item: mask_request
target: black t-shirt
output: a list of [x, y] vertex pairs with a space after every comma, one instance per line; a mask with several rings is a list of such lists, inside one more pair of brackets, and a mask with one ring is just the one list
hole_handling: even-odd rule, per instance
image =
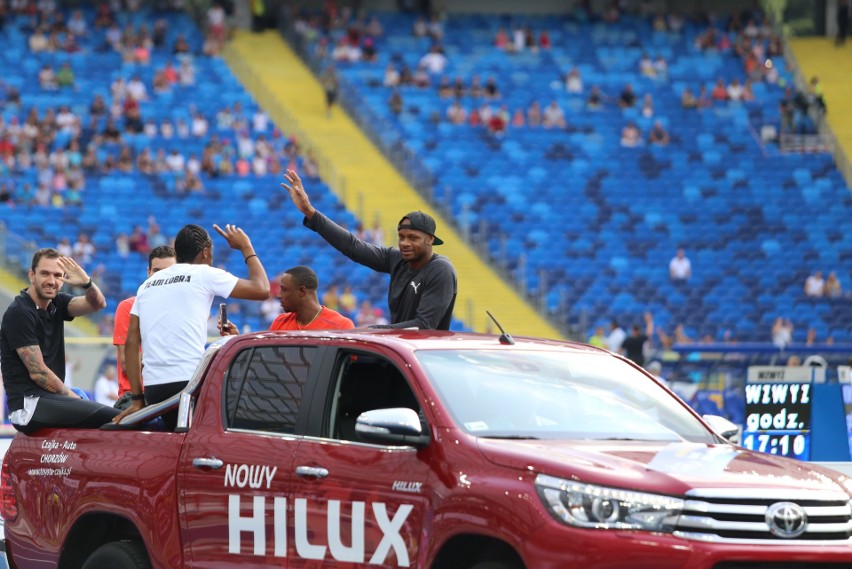
[[648, 338], [643, 334], [637, 335], [630, 335], [622, 342], [622, 348], [625, 352], [627, 358], [641, 366], [644, 365], [644, 358], [643, 347]]
[[23, 398], [28, 395], [38, 396], [48, 393], [33, 382], [27, 369], [16, 350], [21, 347], [36, 345], [40, 347], [45, 365], [64, 381], [65, 371], [64, 322], [73, 320], [68, 311], [68, 305], [74, 296], [62, 292], [48, 305], [47, 310], [39, 309], [25, 289], [13, 301], [4, 314], [0, 326], [0, 367], [6, 392], [9, 412], [23, 408]]

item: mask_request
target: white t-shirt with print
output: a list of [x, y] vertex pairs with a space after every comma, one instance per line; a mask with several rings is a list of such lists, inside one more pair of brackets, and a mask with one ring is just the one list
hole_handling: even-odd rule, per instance
[[239, 279], [226, 271], [203, 264], [192, 264], [180, 263], [156, 273], [145, 281], [139, 288], [131, 313], [139, 318], [143, 352], [144, 378], [145, 385], [159, 385], [190, 380], [203, 356], [207, 335], [207, 322], [215, 296], [229, 297]]

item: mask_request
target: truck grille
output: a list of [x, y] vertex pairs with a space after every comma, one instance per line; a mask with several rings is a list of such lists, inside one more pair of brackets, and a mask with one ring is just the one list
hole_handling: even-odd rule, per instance
[[789, 491], [749, 489], [697, 489], [687, 493], [683, 510], [675, 524], [675, 534], [685, 539], [729, 543], [767, 543], [801, 545], [813, 543], [832, 544], [852, 543], [852, 506], [848, 495], [841, 493], [801, 490]]

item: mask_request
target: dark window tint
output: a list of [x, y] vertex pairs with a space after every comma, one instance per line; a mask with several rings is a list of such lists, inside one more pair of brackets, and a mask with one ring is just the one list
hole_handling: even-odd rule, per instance
[[238, 406], [239, 396], [253, 350], [249, 349], [239, 353], [232, 363], [226, 374], [225, 407], [226, 424], [232, 425], [234, 415]]
[[[238, 356], [229, 370], [226, 394], [227, 421], [230, 428], [245, 429], [283, 433], [294, 433], [304, 387], [308, 377], [311, 364], [317, 348], [294, 346], [268, 346], [246, 351]], [[244, 358], [244, 354], [251, 354]]]

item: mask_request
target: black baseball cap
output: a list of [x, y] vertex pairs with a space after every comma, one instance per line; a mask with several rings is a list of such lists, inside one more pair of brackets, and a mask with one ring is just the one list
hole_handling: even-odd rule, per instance
[[444, 242], [435, 235], [436, 227], [435, 221], [430, 215], [418, 210], [409, 213], [401, 219], [398, 226], [398, 230], [405, 229], [421, 231], [434, 237], [433, 245], [440, 245]]

